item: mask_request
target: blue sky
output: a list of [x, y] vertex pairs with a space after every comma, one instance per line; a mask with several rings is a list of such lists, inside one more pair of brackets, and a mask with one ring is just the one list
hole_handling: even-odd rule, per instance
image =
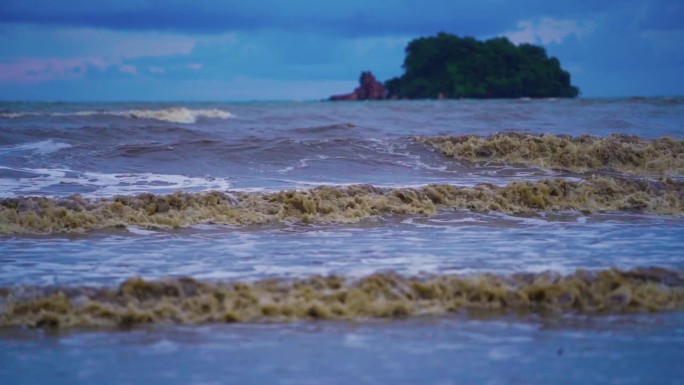
[[0, 5], [0, 100], [299, 100], [318, 99], [352, 90], [361, 71], [372, 70], [381, 81], [401, 74], [406, 43], [414, 38], [444, 32], [484, 39], [504, 35], [516, 43], [527, 42], [543, 45], [552, 56], [558, 57], [584, 96], [684, 95], [684, 0], [554, 0], [479, 0], [363, 1], [243, 0], [119, 0], [115, 1], [77, 0], [1, 0]]

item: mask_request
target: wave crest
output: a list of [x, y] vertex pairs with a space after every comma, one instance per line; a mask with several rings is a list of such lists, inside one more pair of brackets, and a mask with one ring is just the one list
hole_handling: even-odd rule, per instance
[[477, 162], [488, 161], [517, 163], [535, 166], [553, 168], [579, 172], [602, 169], [609, 169], [640, 174], [679, 175], [684, 174], [684, 141], [666, 137], [650, 140], [623, 134], [615, 134], [602, 138], [587, 135], [576, 137], [565, 135], [553, 135], [549, 134], [539, 135], [515, 133], [501, 133], [486, 137], [472, 135], [454, 136], [416, 137], [418, 141], [432, 146], [448, 157]]
[[510, 312], [542, 312], [547, 315], [577, 312], [592, 314], [606, 314], [639, 311], [663, 311], [684, 309], [684, 272], [659, 268], [644, 268], [625, 271], [612, 269], [593, 272], [583, 270], [564, 276], [553, 273], [520, 273], [507, 276], [484, 275], [476, 276], [439, 275], [423, 277], [405, 277], [391, 272], [373, 274], [357, 280], [336, 276], [295, 279], [269, 279], [252, 282], [204, 282], [186, 278], [147, 281], [140, 278], [128, 279], [117, 288], [69, 287], [23, 287], [18, 289], [0, 288], [0, 327], [19, 326], [51, 328], [84, 327], [128, 327], [138, 324], [167, 323], [192, 324], [206, 323], [284, 321], [329, 319], [348, 320], [374, 318], [403, 318], [412, 316], [443, 315], [463, 310], [486, 310], [503, 314]]
[[119, 196], [111, 199], [89, 200], [77, 195], [62, 199], [38, 197], [8, 198], [0, 199], [0, 233], [47, 233], [81, 231], [107, 227], [132, 225], [151, 228], [177, 228], [203, 223], [221, 223], [238, 225], [272, 223], [282, 221], [330, 223], [350, 223], [373, 217], [401, 214], [430, 215], [445, 208], [470, 210], [484, 212], [524, 213], [573, 210], [585, 212], [604, 211], [627, 211], [646, 212], [667, 215], [681, 215], [684, 211], [684, 185], [669, 179], [654, 181], [604, 177], [593, 177], [580, 182], [557, 179], [534, 182], [513, 182], [505, 186], [482, 184], [472, 187], [462, 187], [450, 185], [430, 185], [418, 188], [379, 188], [368, 185], [356, 185], [343, 187], [325, 186], [303, 191], [284, 191], [272, 193], [231, 193], [215, 192], [195, 193], [179, 192], [169, 195], [142, 194], [135, 196]]
[[4, 112], [0, 113], [0, 118], [6, 118], [13, 119], [28, 116], [80, 116], [84, 117], [97, 116], [113, 116], [126, 118], [145, 119], [149, 119], [173, 123], [190, 124], [195, 123], [199, 118], [222, 119], [226, 119], [234, 117], [230, 112], [218, 109], [190, 109], [183, 107], [176, 107], [154, 110], [149, 109], [111, 110], [91, 110], [71, 112], [54, 112], [50, 113], [38, 112]]

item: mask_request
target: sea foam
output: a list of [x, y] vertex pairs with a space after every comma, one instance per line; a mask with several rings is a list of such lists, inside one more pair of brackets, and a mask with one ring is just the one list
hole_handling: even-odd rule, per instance
[[538, 135], [522, 133], [499, 133], [485, 138], [474, 135], [423, 137], [416, 137], [417, 141], [431, 145], [447, 157], [477, 162], [498, 162], [520, 164], [581, 172], [609, 169], [643, 175], [651, 174], [676, 176], [684, 174], [684, 141], [666, 137], [650, 140], [631, 135], [615, 134], [601, 138], [587, 135], [576, 137], [565, 135]]
[[431, 185], [420, 188], [383, 189], [368, 185], [356, 185], [344, 187], [325, 186], [305, 191], [284, 191], [269, 193], [222, 192], [218, 191], [199, 193], [176, 192], [169, 195], [144, 194], [93, 200], [76, 195], [61, 199], [38, 197], [0, 198], [0, 233], [48, 233], [82, 231], [108, 227], [133, 225], [148, 228], [171, 228], [186, 227], [202, 223], [218, 223], [238, 225], [259, 224], [282, 222], [351, 223], [374, 217], [402, 214], [411, 215], [433, 215], [441, 209], [461, 209], [479, 212], [524, 213], [555, 212], [572, 210], [585, 212], [622, 211], [651, 213], [665, 215], [681, 215], [684, 211], [684, 186], [669, 179], [650, 181], [601, 177], [593, 177], [580, 182], [557, 179], [535, 182], [513, 182], [503, 187], [485, 184], [469, 187], [461, 187], [450, 185]]
[[488, 275], [466, 276], [436, 274], [425, 277], [407, 277], [390, 272], [378, 273], [355, 279], [339, 276], [316, 276], [298, 279], [268, 279], [252, 282], [214, 282], [183, 278], [149, 281], [133, 277], [115, 288], [71, 287], [38, 287], [0, 288], [0, 328], [13, 326], [48, 328], [99, 327], [129, 327], [134, 325], [160, 323], [195, 324], [245, 322], [280, 322], [323, 319], [348, 320], [375, 318], [402, 318], [427, 315], [438, 316], [465, 310], [488, 311], [490, 315], [516, 313], [539, 312], [549, 316], [566, 313], [601, 314], [617, 314], [629, 312], [684, 310], [684, 276], [682, 271], [657, 268], [639, 268], [627, 271], [611, 269], [592, 272], [581, 270], [565, 276], [550, 272], [518, 274], [504, 276]]

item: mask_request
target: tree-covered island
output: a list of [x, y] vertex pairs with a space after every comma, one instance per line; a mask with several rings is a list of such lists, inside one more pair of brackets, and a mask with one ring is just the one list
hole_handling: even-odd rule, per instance
[[[515, 45], [503, 36], [484, 41], [479, 41], [471, 37], [460, 37], [445, 33], [440, 33], [436, 36], [419, 38], [411, 41], [406, 48], [406, 55], [403, 65], [405, 73], [384, 83], [386, 91], [383, 98], [429, 99], [434, 98], [517, 98], [576, 97], [579, 93], [579, 89], [571, 84], [570, 74], [561, 68], [559, 60], [554, 57], [549, 57], [543, 47], [530, 44]], [[346, 100], [343, 95], [338, 95], [335, 100]], [[353, 100], [365, 99], [356, 94]]]

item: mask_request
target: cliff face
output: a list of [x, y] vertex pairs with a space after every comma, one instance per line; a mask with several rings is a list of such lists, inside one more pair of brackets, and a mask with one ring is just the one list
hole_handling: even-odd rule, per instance
[[335, 101], [360, 100], [380, 100], [386, 98], [385, 88], [382, 83], [378, 81], [370, 71], [362, 72], [359, 80], [360, 86], [356, 88], [353, 92], [345, 94], [331, 96], [328, 100]]

